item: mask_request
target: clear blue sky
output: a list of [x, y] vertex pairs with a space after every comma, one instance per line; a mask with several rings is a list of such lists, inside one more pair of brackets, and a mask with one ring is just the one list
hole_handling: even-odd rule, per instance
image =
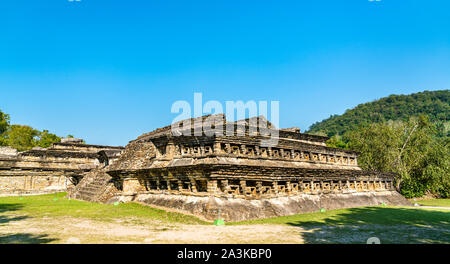
[[141, 134], [170, 123], [176, 115], [170, 112], [171, 104], [177, 100], [193, 101], [193, 92], [202, 92], [205, 100], [276, 100], [280, 101], [280, 125], [284, 127], [299, 126], [302, 130], [332, 114], [341, 114], [348, 108], [392, 94], [406, 94], [427, 90], [450, 89], [450, 0], [384, 0], [377, 2], [362, 0], [253, 1], [213, 0], [203, 1], [141, 0], [83, 0], [79, 2], [64, 0], [0, 0], [0, 109], [11, 115], [12, 123], [25, 124], [61, 135], [73, 134], [92, 144], [124, 145]]

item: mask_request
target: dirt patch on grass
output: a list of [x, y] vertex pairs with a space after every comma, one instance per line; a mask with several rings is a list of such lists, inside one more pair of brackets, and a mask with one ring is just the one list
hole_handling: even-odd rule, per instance
[[158, 220], [130, 217], [110, 220], [75, 217], [52, 216], [34, 217], [9, 212], [0, 214], [0, 243], [83, 243], [125, 243], [129, 244], [138, 243], [156, 243], [160, 244], [171, 243], [187, 244], [206, 243], [218, 244], [223, 243], [239, 244], [252, 243], [260, 244], [269, 243], [273, 244], [294, 243], [356, 243], [365, 244], [370, 237], [378, 237], [382, 244], [389, 243], [450, 243], [449, 221], [442, 221], [431, 224], [389, 225], [368, 224], [363, 222], [345, 225], [308, 225], [258, 224], [217, 226], [211, 225], [192, 225], [166, 222]]
[[232, 243], [230, 244], [254, 243], [258, 244], [267, 243], [281, 244], [286, 243], [303, 243], [302, 233], [302, 229], [297, 227], [292, 227], [280, 225], [258, 225], [236, 226], [184, 226], [177, 230], [173, 230], [162, 232], [151, 241], [155, 243], [200, 243]]
[[[281, 225], [270, 225], [270, 228], [266, 225], [225, 226], [203, 225], [186, 225], [172, 224], [144, 219], [119, 219], [108, 222], [83, 218], [65, 217], [42, 217], [38, 218], [26, 218], [16, 221], [12, 221], [5, 223], [0, 223], [0, 243], [126, 243], [179, 243], [183, 244], [204, 243], [303, 243], [301, 228]], [[3, 214], [4, 219], [19, 219], [20, 216], [11, 214], [7, 215]], [[40, 242], [39, 238], [46, 238]]]

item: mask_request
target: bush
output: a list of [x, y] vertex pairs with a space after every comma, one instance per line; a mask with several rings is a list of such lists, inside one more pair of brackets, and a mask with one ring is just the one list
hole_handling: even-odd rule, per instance
[[410, 178], [404, 180], [400, 188], [400, 193], [407, 198], [421, 197], [426, 193], [427, 187], [426, 185], [419, 181], [415, 181]]

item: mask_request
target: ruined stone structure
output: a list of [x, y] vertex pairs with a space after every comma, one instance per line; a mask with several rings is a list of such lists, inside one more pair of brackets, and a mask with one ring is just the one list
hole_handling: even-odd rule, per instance
[[[192, 214], [208, 219], [216, 219], [219, 213], [222, 219], [235, 221], [316, 211], [322, 208], [331, 209], [360, 206], [386, 204], [407, 204], [406, 200], [394, 190], [393, 177], [389, 174], [364, 171], [358, 168], [357, 152], [328, 147], [324, 144], [328, 137], [300, 133], [298, 128], [283, 129], [277, 130], [263, 118], [249, 119], [236, 123], [226, 122], [224, 115], [214, 116], [213, 125], [199, 134], [194, 134], [198, 121], [205, 121], [207, 117], [188, 120], [193, 127], [188, 129], [191, 134], [186, 136], [186, 130], [181, 129], [174, 134], [170, 126], [145, 134], [130, 142], [116, 162], [106, 167], [102, 172], [110, 175], [115, 183], [116, 193], [110, 196], [109, 202], [120, 201], [135, 201]], [[277, 131], [277, 144], [264, 146], [261, 142], [269, 137], [255, 126], [255, 122], [266, 122], [268, 131]], [[230, 136], [211, 133], [220, 128], [224, 131], [232, 127], [234, 135]]]
[[23, 194], [35, 194], [48, 193], [60, 191], [66, 191], [78, 183], [86, 173], [96, 168], [105, 166], [109, 163], [108, 159], [115, 159], [124, 147], [118, 147], [91, 145], [83, 144], [82, 140], [74, 139], [66, 139], [59, 143], [54, 143], [49, 149], [38, 148], [34, 148], [30, 151], [18, 152], [14, 149], [7, 147], [0, 147], [0, 195]]
[[326, 146], [327, 137], [300, 133], [300, 128], [277, 129], [263, 117], [254, 118], [228, 123], [223, 114], [181, 121], [173, 126], [164, 127], [145, 134], [130, 142], [125, 148], [84, 144], [82, 140], [67, 139], [46, 149], [38, 148], [19, 153], [12, 148], [0, 148], [0, 195], [45, 193], [68, 190], [68, 198], [107, 203], [133, 201], [191, 214], [210, 220], [220, 217], [228, 221], [236, 221], [317, 211], [321, 209], [332, 209], [382, 204], [405, 205], [409, 203], [394, 190], [393, 175], [362, 170], [358, 166], [358, 153]]

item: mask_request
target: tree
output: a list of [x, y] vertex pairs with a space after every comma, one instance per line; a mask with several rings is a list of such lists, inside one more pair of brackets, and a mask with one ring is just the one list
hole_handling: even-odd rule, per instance
[[39, 140], [36, 142], [37, 146], [44, 148], [46, 148], [50, 147], [53, 143], [60, 142], [61, 140], [61, 138], [54, 134], [48, 132], [50, 131], [47, 130], [43, 130], [43, 131], [39, 133]]
[[9, 125], [9, 115], [4, 113], [0, 110], [0, 146], [3, 146], [7, 144], [5, 138], [4, 132], [8, 129]]
[[343, 149], [348, 149], [349, 147], [348, 143], [347, 143], [344, 141], [342, 136], [338, 135], [335, 135], [330, 138], [330, 139], [326, 141], [326, 145], [330, 147], [338, 148]]
[[358, 163], [363, 169], [370, 170], [390, 172], [394, 172], [394, 169], [390, 160], [394, 160], [396, 155], [394, 150], [397, 149], [398, 142], [394, 129], [390, 126], [382, 124], [372, 124], [368, 126], [361, 126], [356, 130], [346, 133], [345, 137], [349, 139], [349, 148], [354, 150], [362, 152], [358, 158]]
[[4, 113], [0, 110], [0, 134], [2, 134], [8, 129], [9, 125], [9, 115]]
[[40, 135], [40, 131], [36, 130], [29, 126], [19, 125], [11, 125], [5, 133], [5, 138], [7, 145], [13, 147], [19, 151], [23, 151], [28, 150], [35, 146], [38, 139], [37, 137]]
[[397, 190], [401, 191], [407, 197], [421, 196], [427, 191], [437, 192], [444, 196], [449, 190], [449, 186], [448, 181], [450, 176], [448, 164], [449, 156], [448, 144], [443, 144], [444, 139], [437, 137], [438, 131], [435, 125], [429, 121], [427, 116], [422, 115], [411, 118], [407, 121], [391, 121], [383, 123], [376, 123], [366, 126], [361, 126], [357, 129], [346, 133], [345, 137], [347, 140], [350, 148], [362, 152], [358, 159], [360, 166], [364, 169], [394, 173]]
[[433, 193], [439, 194], [443, 197], [446, 198], [450, 197], [450, 148], [449, 139], [448, 137], [445, 139], [440, 138], [434, 141], [430, 151], [426, 158], [422, 160], [422, 162], [419, 167], [424, 169], [422, 170], [417, 170], [413, 176], [413, 178], [425, 184], [426, 189]]
[[[20, 151], [28, 150], [36, 146], [46, 148], [50, 147], [53, 143], [60, 142], [61, 138], [56, 135], [51, 133], [47, 130], [40, 131], [32, 128], [33, 127], [22, 125], [10, 125], [9, 121], [10, 119], [9, 115], [5, 114], [0, 109], [0, 146], [9, 146], [15, 148]], [[70, 138], [74, 136], [69, 135]]]

